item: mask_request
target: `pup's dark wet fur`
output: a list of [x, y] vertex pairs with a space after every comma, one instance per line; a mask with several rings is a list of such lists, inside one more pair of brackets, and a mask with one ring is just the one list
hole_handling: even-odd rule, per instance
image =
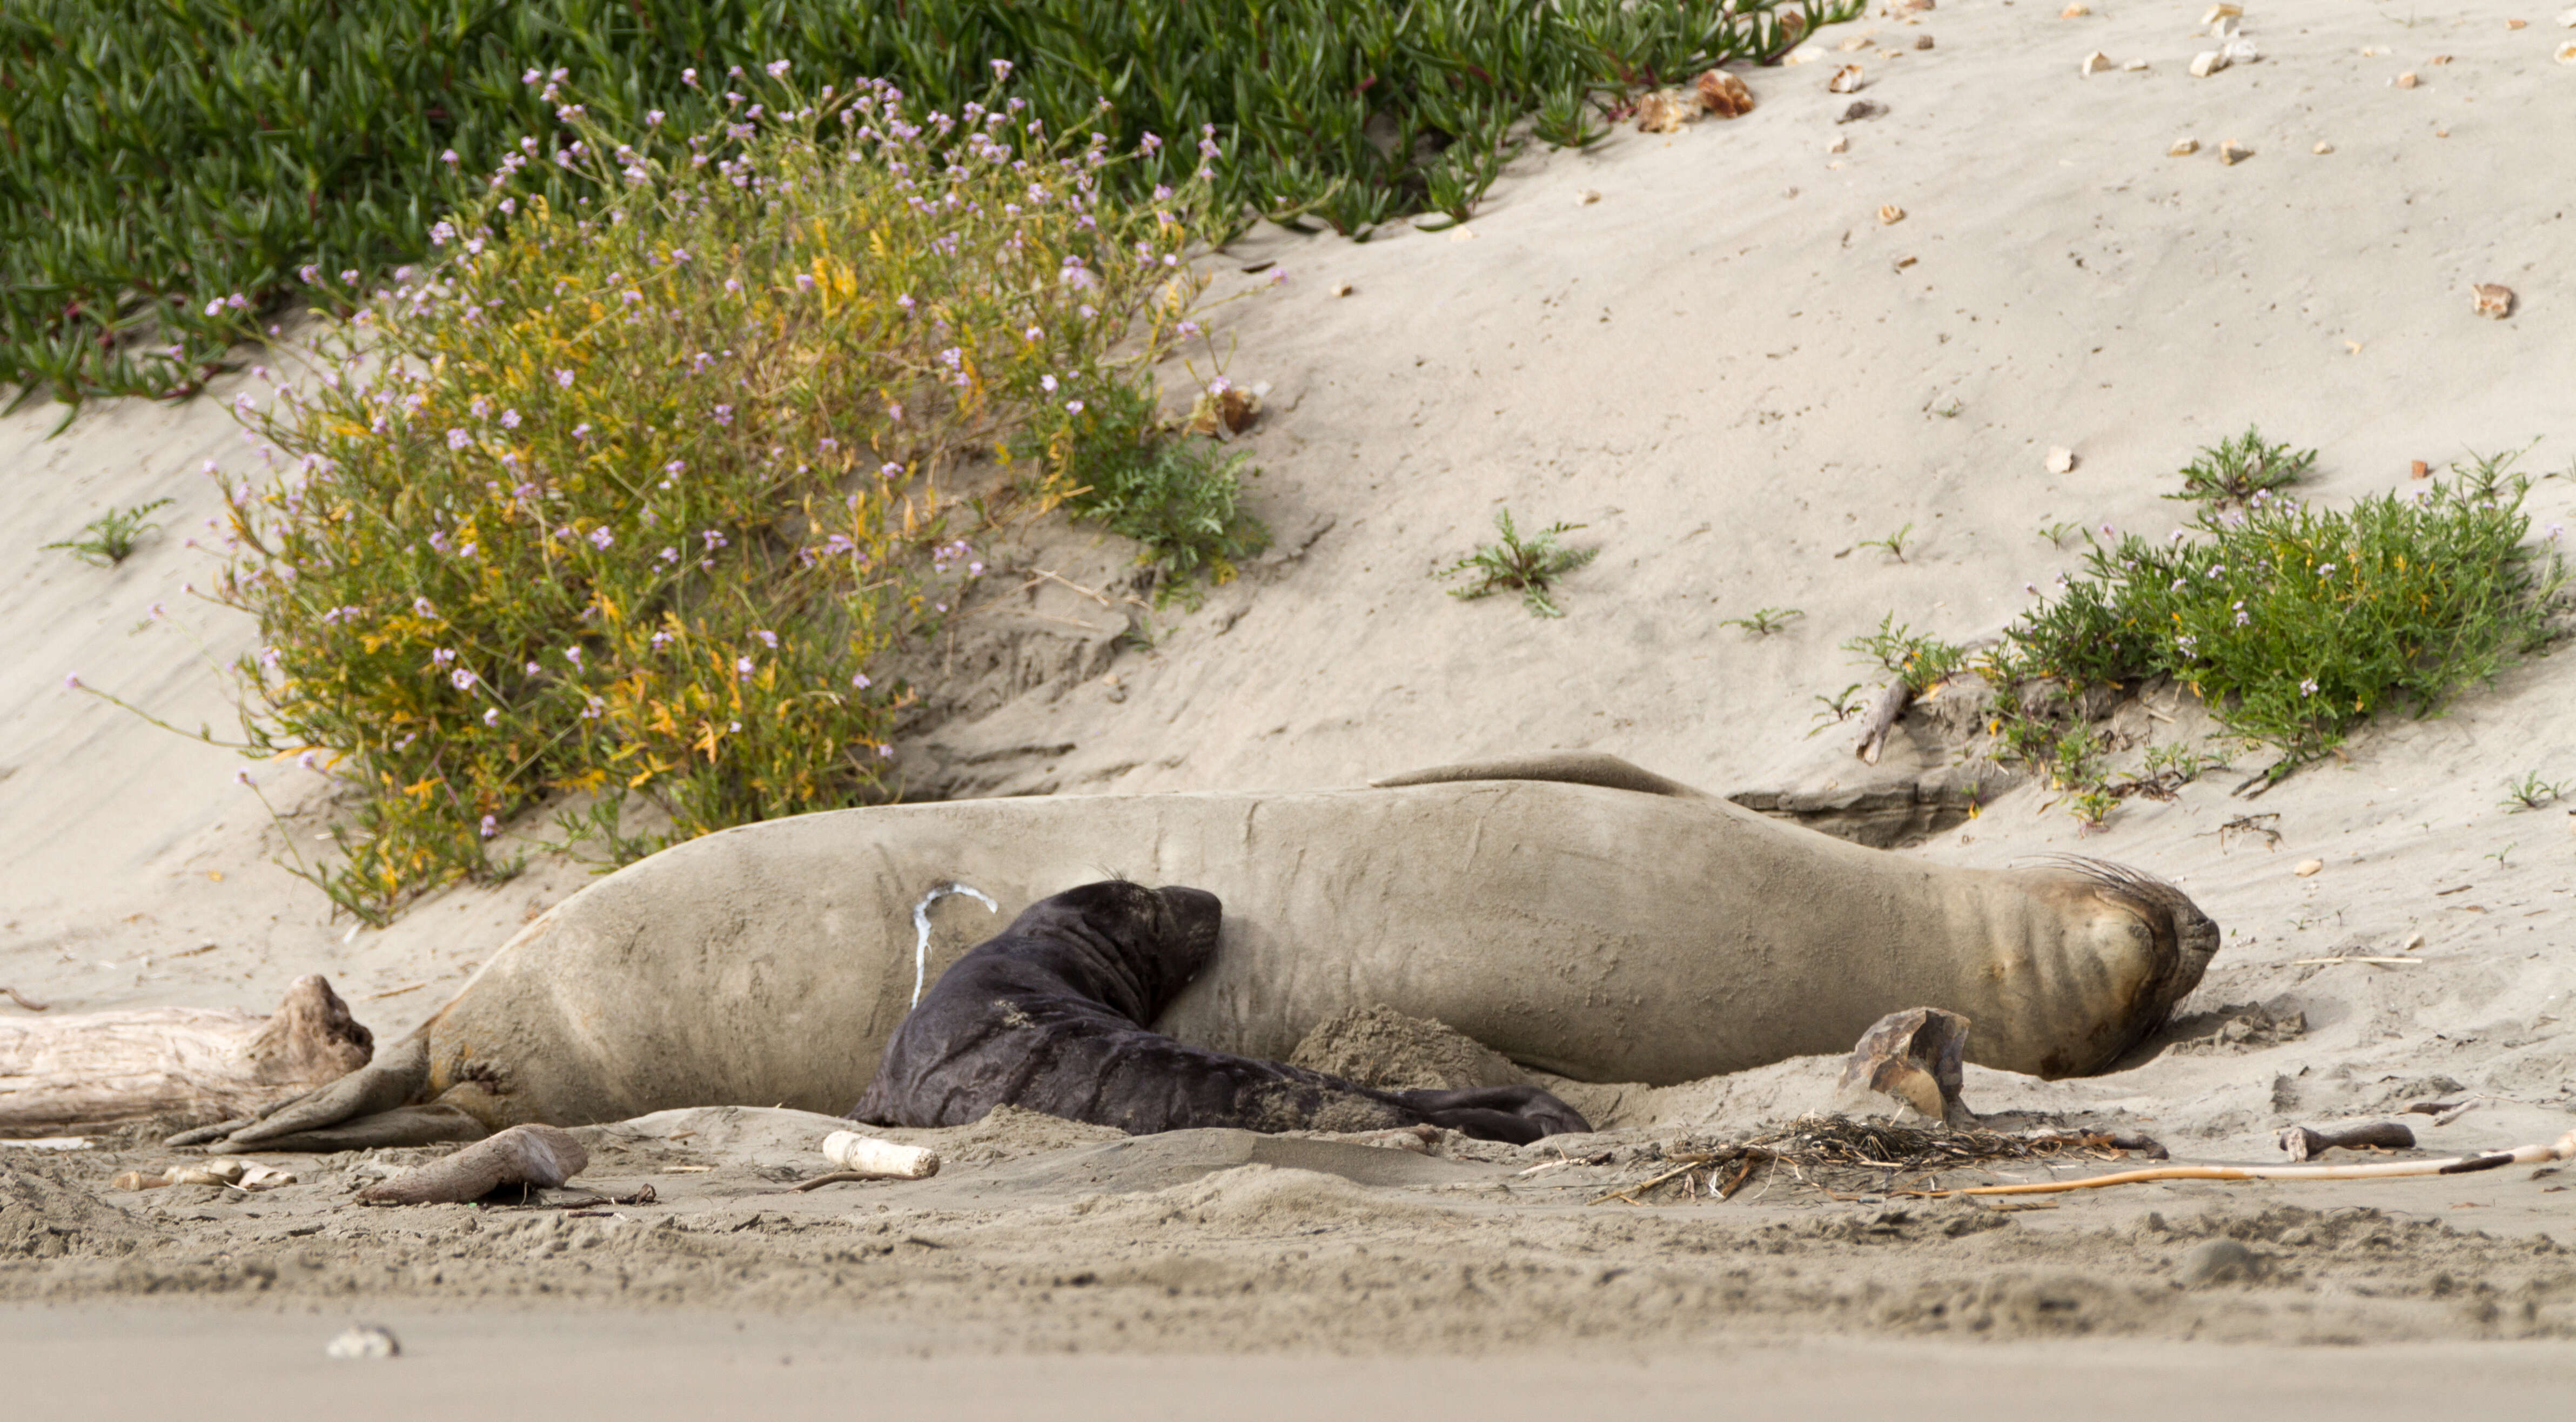
[[1187, 1046], [1145, 1027], [1203, 969], [1215, 950], [1221, 916], [1219, 899], [1202, 890], [1107, 881], [1078, 887], [1035, 903], [998, 936], [974, 948], [944, 973], [893, 1035], [877, 1074], [850, 1117], [874, 1124], [925, 1127], [970, 1124], [1001, 1103], [1141, 1134], [1188, 1128], [1355, 1131], [1428, 1124], [1518, 1144], [1591, 1127], [1576, 1111], [1535, 1086], [1384, 1092], [1314, 1071]]

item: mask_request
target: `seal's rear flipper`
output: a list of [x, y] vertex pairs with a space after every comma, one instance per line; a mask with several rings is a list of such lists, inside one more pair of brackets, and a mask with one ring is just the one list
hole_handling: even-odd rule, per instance
[[488, 1125], [452, 1105], [437, 1102], [421, 1106], [405, 1106], [352, 1119], [344, 1124], [270, 1137], [246, 1145], [225, 1140], [209, 1147], [210, 1153], [225, 1154], [251, 1151], [293, 1151], [323, 1153], [352, 1150], [482, 1141], [493, 1133]]
[[267, 1144], [307, 1132], [318, 1131], [409, 1105], [425, 1092], [428, 1076], [428, 1040], [417, 1032], [387, 1053], [317, 1090], [272, 1107], [248, 1122], [228, 1122], [175, 1135], [167, 1143], [173, 1145], [205, 1144], [211, 1153], [235, 1153], [256, 1148], [296, 1149], [305, 1147]]
[[1373, 789], [1475, 781], [1541, 781], [1589, 785], [1678, 798], [1712, 798], [1708, 793], [1643, 769], [1615, 756], [1596, 752], [1550, 752], [1538, 754], [1441, 766], [1370, 781]]

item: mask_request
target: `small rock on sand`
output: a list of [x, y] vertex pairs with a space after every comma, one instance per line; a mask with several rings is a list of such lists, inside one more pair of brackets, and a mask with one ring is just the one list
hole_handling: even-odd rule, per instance
[[2320, 860], [2314, 858], [2301, 861], [2293, 870], [2295, 876], [2304, 878], [2313, 876], [2320, 873], [2325, 864]]
[[2494, 283], [2481, 283], [2472, 286], [2473, 308], [2477, 314], [2500, 320], [2512, 314], [2516, 300], [2515, 293], [2509, 288]]
[[2169, 156], [2189, 156], [2196, 153], [2200, 146], [2196, 138], [2184, 137], [2174, 140], [2168, 150]]
[[2064, 447], [2052, 447], [2048, 453], [2046, 463], [2047, 472], [2062, 475], [2072, 472], [2078, 462], [2078, 457], [2071, 449]]
[[2231, 139], [2222, 143], [2219, 150], [2219, 155], [2223, 163], [2230, 166], [2236, 165], [2253, 156], [2255, 152], [2251, 147]]

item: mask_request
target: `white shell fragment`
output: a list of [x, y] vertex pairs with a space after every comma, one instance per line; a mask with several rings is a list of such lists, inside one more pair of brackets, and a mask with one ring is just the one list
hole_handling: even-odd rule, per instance
[[2205, 25], [2215, 24], [2222, 19], [2241, 16], [2243, 11], [2240, 5], [2229, 3], [2211, 5], [2203, 15], [2201, 23]]
[[2078, 463], [2078, 457], [2071, 449], [2063, 447], [2052, 447], [2048, 453], [2046, 461], [2046, 469], [2053, 474], [2062, 475], [2072, 472]]
[[389, 1359], [401, 1355], [399, 1342], [391, 1331], [379, 1325], [354, 1325], [332, 1338], [326, 1345], [326, 1357], [341, 1360]]
[[2168, 149], [2169, 156], [2189, 156], [2196, 153], [2200, 146], [2197, 138], [2183, 137], [2175, 140]]
[[2114, 62], [2105, 54], [2097, 50], [2086, 55], [2081, 62], [2080, 73], [2087, 76], [2108, 71], [2115, 67]]
[[2259, 49], [2252, 41], [2235, 37], [2222, 46], [2221, 52], [2228, 65], [2260, 63], [2261, 55]]
[[2302, 861], [2294, 867], [2293, 872], [2295, 876], [2304, 878], [2316, 875], [2325, 867], [2322, 860], [2312, 858]]
[[2233, 139], [2222, 142], [2219, 151], [2219, 155], [2223, 163], [2232, 166], [2254, 156], [2255, 150]]
[[2472, 286], [2473, 308], [2477, 314], [2500, 320], [2512, 315], [2516, 298], [2513, 290], [2499, 284], [2481, 283]]
[[2206, 78], [2228, 67], [2229, 61], [2221, 51], [2205, 51], [2196, 55], [2190, 63], [2189, 71], [2193, 77]]

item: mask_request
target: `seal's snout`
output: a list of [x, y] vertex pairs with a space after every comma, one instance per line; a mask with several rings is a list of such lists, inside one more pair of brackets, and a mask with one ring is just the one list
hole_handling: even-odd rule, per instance
[[1178, 932], [1193, 943], [1203, 942], [1212, 948], [1222, 917], [1222, 901], [1209, 891], [1183, 886], [1165, 886], [1157, 891]]

